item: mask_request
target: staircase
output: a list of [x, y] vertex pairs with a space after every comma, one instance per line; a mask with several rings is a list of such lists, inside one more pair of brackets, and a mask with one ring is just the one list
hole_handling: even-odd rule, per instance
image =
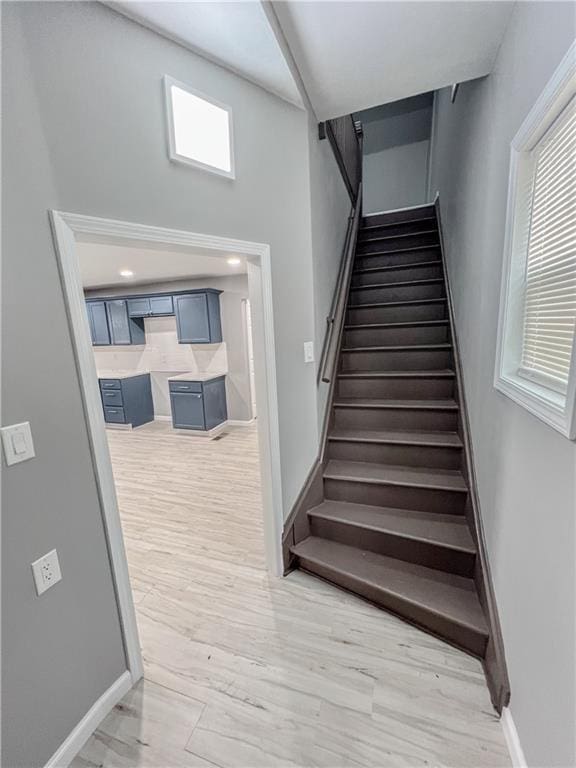
[[356, 594], [483, 659], [490, 633], [479, 599], [475, 579], [478, 573], [476, 547], [468, 524], [469, 492], [464, 472], [464, 456], [451, 333], [437, 221], [433, 206], [365, 217], [360, 228], [349, 294], [323, 468], [323, 501], [307, 511], [306, 537], [289, 547], [296, 566]]

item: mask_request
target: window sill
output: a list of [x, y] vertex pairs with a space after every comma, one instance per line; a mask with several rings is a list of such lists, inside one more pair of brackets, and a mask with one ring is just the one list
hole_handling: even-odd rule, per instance
[[518, 375], [509, 374], [497, 376], [494, 382], [495, 388], [502, 393], [569, 439], [574, 440], [576, 436], [576, 425], [574, 421], [574, 407], [569, 402], [569, 398]]

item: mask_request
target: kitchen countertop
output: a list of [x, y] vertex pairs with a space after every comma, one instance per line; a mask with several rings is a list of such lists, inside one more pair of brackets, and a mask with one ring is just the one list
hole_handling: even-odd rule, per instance
[[184, 381], [203, 382], [219, 378], [226, 375], [226, 372], [216, 372], [212, 373], [202, 372], [188, 372], [169, 377], [167, 381], [172, 381], [179, 380]]
[[151, 372], [147, 371], [136, 371], [114, 370], [104, 370], [102, 371], [97, 371], [97, 375], [99, 379], [125, 379], [138, 376], [145, 375]]

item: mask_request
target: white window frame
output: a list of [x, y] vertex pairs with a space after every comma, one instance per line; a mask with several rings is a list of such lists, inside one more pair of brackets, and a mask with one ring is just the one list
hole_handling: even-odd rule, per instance
[[[235, 179], [234, 135], [233, 114], [231, 107], [215, 99], [168, 75], [164, 75], [164, 84], [165, 108], [166, 115], [168, 138], [169, 156], [172, 161], [194, 167], [226, 178]], [[230, 162], [230, 171], [225, 170], [182, 155], [177, 153], [175, 143], [175, 128], [173, 116], [173, 109], [171, 87], [174, 86], [227, 112], [229, 119], [229, 140]]]
[[529, 154], [576, 94], [576, 43], [574, 41], [511, 143], [507, 212], [494, 384], [495, 388], [570, 439], [576, 439], [576, 334], [574, 342], [567, 391], [565, 395], [520, 372], [523, 337], [524, 285], [527, 253], [526, 242], [525, 214], [516, 192], [533, 170]]

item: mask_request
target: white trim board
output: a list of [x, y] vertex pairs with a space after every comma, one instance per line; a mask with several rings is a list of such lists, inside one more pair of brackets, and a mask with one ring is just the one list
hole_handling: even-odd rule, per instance
[[103, 236], [108, 242], [121, 243], [125, 240], [157, 243], [169, 248], [175, 245], [211, 249], [224, 259], [233, 252], [246, 257], [250, 300], [253, 311], [254, 348], [256, 361], [256, 387], [263, 509], [264, 537], [268, 569], [275, 575], [281, 576], [283, 571], [281, 542], [283, 523], [279, 432], [270, 247], [265, 244], [63, 212], [50, 211], [54, 239], [85, 412], [97, 484], [105, 526], [127, 660], [133, 683], [142, 677], [143, 667], [122, 531], [101, 404], [76, 247], [78, 236], [84, 241]]
[[113, 708], [132, 687], [133, 683], [130, 673], [126, 671], [111, 685], [93, 705], [75, 727], [63, 743], [47, 762], [44, 768], [66, 768], [80, 751], [90, 737]]
[[501, 723], [509, 753], [511, 758], [513, 768], [528, 768], [528, 766], [521, 744], [517, 730], [509, 707], [505, 707], [502, 711], [501, 718]]

